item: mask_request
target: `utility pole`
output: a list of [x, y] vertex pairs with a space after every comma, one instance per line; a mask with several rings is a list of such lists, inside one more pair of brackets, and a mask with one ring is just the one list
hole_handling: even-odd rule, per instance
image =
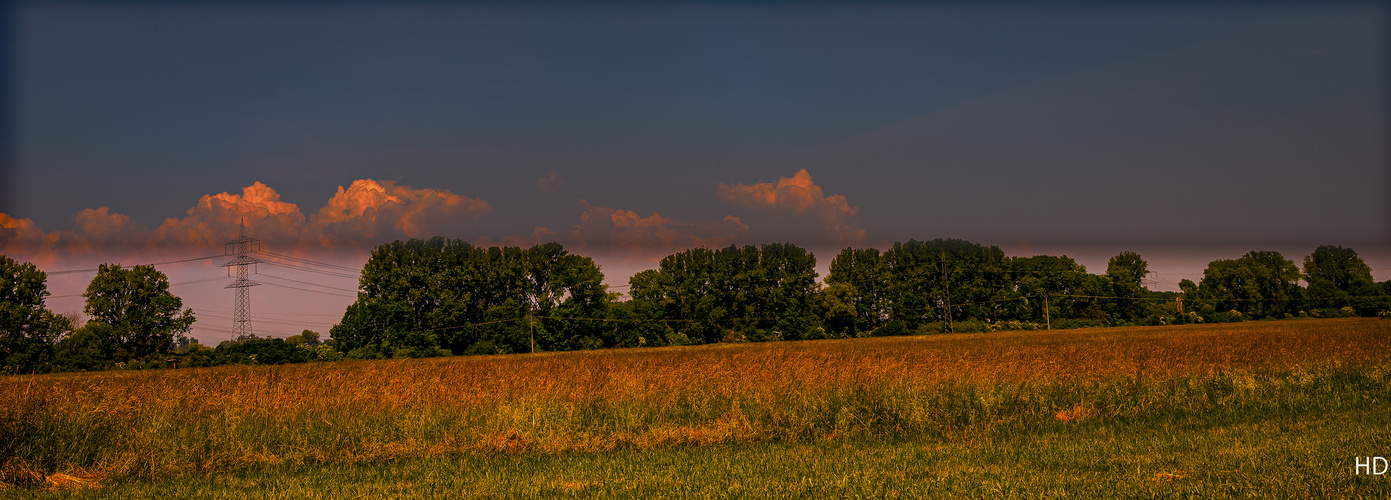
[[263, 262], [247, 254], [259, 250], [258, 239], [247, 237], [243, 218], [239, 226], [239, 233], [237, 238], [225, 244], [225, 255], [234, 256], [232, 260], [222, 266], [228, 268], [228, 275], [231, 276], [232, 268], [236, 267], [236, 279], [224, 288], [235, 288], [234, 313], [234, 323], [232, 333], [233, 341], [243, 341], [254, 337], [250, 320], [250, 314], [249, 287], [261, 284], [248, 279], [247, 267]]
[[1047, 294], [1045, 294], [1045, 310], [1046, 330], [1051, 330], [1051, 321], [1049, 307], [1049, 298]]
[[946, 263], [945, 252], [941, 252], [942, 281], [944, 290], [944, 299], [943, 304], [949, 327], [949, 332], [954, 333], [954, 328], [950, 306], [949, 280], [946, 273]]

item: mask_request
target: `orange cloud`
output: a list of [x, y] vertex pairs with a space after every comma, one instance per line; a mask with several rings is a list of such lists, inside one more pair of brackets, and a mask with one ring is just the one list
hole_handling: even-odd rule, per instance
[[821, 187], [816, 185], [807, 171], [801, 168], [792, 178], [781, 177], [777, 183], [740, 184], [732, 186], [721, 183], [717, 191], [719, 198], [743, 207], [779, 213], [814, 217], [820, 224], [821, 228], [833, 239], [839, 242], [856, 243], [865, 240], [865, 231], [854, 226], [850, 220], [857, 214], [857, 208], [849, 205], [844, 195], [825, 196]]
[[41, 266], [53, 263], [57, 258], [56, 247], [60, 238], [59, 233], [43, 233], [31, 219], [16, 219], [6, 213], [0, 213], [0, 252], [17, 260], [31, 261]]
[[0, 252], [18, 259], [50, 264], [63, 257], [93, 256], [120, 261], [146, 261], [173, 253], [221, 253], [226, 242], [235, 236], [243, 220], [249, 234], [285, 252], [311, 247], [367, 246], [390, 240], [439, 234], [476, 221], [492, 209], [488, 202], [441, 190], [412, 188], [386, 181], [359, 180], [339, 190], [317, 214], [307, 219], [296, 204], [285, 202], [275, 190], [258, 181], [238, 194], [223, 193], [203, 196], [180, 218], [169, 218], [152, 231], [105, 207], [83, 210], [76, 215], [78, 230], [44, 233], [29, 219], [17, 219], [0, 212]]
[[346, 189], [340, 186], [335, 194], [310, 221], [319, 242], [325, 246], [348, 243], [365, 244], [387, 239], [418, 237], [449, 232], [460, 223], [474, 222], [491, 211], [493, 207], [486, 201], [454, 194], [446, 190], [416, 189], [389, 181], [356, 180]]
[[702, 246], [714, 248], [726, 245], [750, 229], [736, 217], [727, 216], [719, 222], [703, 223], [684, 223], [655, 213], [645, 218], [633, 211], [594, 206], [581, 199], [583, 210], [580, 223], [571, 234], [580, 247], [604, 247], [645, 252], [652, 251], [673, 251]]
[[221, 250], [226, 242], [238, 233], [239, 225], [245, 222], [248, 232], [263, 240], [280, 244], [294, 244], [302, 237], [305, 218], [296, 204], [281, 201], [280, 196], [275, 190], [257, 181], [243, 190], [241, 195], [226, 193], [202, 196], [194, 207], [188, 209], [184, 218], [167, 218], [155, 231], [155, 238], [160, 245], [204, 250]]

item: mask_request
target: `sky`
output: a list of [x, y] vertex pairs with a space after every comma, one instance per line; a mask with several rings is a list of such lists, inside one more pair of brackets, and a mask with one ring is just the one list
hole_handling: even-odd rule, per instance
[[1388, 5], [1384, 2], [961, 3], [483, 2], [465, 4], [357, 2], [17, 2], [10, 3], [6, 157], [0, 171], [0, 252], [49, 270], [50, 310], [77, 311], [96, 264], [179, 262], [159, 265], [198, 318], [193, 335], [211, 344], [230, 337], [232, 301], [224, 251], [242, 221], [264, 250], [251, 293], [253, 327], [259, 335], [288, 336], [306, 328], [325, 333], [353, 299], [356, 272], [374, 245], [398, 239], [440, 235], [486, 245], [556, 242], [601, 264], [613, 291], [626, 292], [627, 276], [688, 248], [790, 242], [815, 251], [822, 274], [837, 251], [848, 246], [886, 248], [896, 241], [959, 238], [1002, 248], [1008, 255], [1068, 255], [1098, 274], [1119, 251], [1137, 251], [1151, 264], [1150, 289], [1176, 290], [1179, 279], [1199, 280], [1208, 261], [1275, 249], [1297, 263], [1320, 244], [1351, 246], [1368, 261], [1377, 280], [1391, 279], [1391, 124], [1388, 120]]

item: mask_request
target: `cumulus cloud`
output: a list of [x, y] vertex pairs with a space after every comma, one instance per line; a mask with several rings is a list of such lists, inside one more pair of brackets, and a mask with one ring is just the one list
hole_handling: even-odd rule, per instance
[[375, 242], [403, 237], [408, 238], [448, 233], [462, 225], [476, 221], [493, 210], [491, 204], [483, 200], [457, 195], [445, 190], [417, 189], [387, 181], [357, 180], [346, 189], [340, 186], [335, 194], [310, 221], [311, 231], [323, 246], [352, 245], [366, 245]]
[[57, 232], [51, 233], [43, 233], [31, 219], [17, 219], [5, 213], [0, 213], [0, 252], [13, 258], [31, 261], [41, 265], [51, 264], [57, 257], [56, 247], [60, 236]]
[[244, 188], [241, 195], [226, 193], [202, 196], [194, 207], [188, 209], [184, 218], [167, 218], [155, 231], [155, 239], [160, 245], [181, 248], [205, 250], [221, 250], [226, 242], [238, 233], [239, 227], [243, 222], [256, 237], [270, 243], [293, 245], [299, 241], [305, 230], [305, 218], [297, 205], [282, 201], [276, 191], [263, 183], [258, 182]]
[[15, 258], [46, 263], [65, 257], [95, 256], [117, 260], [143, 260], [170, 254], [220, 252], [226, 242], [236, 236], [240, 224], [245, 223], [249, 234], [284, 251], [365, 247], [394, 239], [427, 236], [468, 225], [491, 211], [490, 203], [442, 190], [413, 188], [387, 181], [357, 180], [346, 188], [339, 186], [335, 195], [312, 217], [306, 217], [295, 203], [283, 201], [274, 189], [259, 182], [244, 188], [240, 194], [224, 193], [203, 196], [182, 217], [168, 218], [153, 231], [138, 224], [127, 216], [113, 212], [107, 207], [83, 210], [75, 216], [78, 230], [45, 233], [29, 219], [18, 219], [0, 212], [0, 251]]
[[754, 209], [761, 212], [780, 215], [783, 222], [793, 219], [812, 219], [824, 238], [828, 238], [839, 243], [862, 243], [865, 238], [865, 230], [855, 227], [852, 221], [857, 212], [857, 208], [849, 205], [844, 195], [825, 196], [821, 187], [815, 184], [807, 171], [801, 168], [792, 178], [782, 177], [775, 183], [739, 184], [732, 186], [721, 183], [716, 191], [721, 199], [739, 206]]

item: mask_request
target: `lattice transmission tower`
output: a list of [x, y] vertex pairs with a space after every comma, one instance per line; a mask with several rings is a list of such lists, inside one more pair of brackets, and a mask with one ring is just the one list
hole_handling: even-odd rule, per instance
[[222, 266], [228, 268], [228, 275], [232, 276], [232, 268], [235, 267], [236, 279], [224, 288], [235, 288], [234, 321], [232, 336], [234, 341], [243, 341], [254, 337], [250, 320], [250, 312], [249, 287], [261, 284], [248, 279], [248, 267], [263, 262], [247, 254], [259, 251], [259, 239], [247, 237], [243, 218], [239, 226], [239, 233], [237, 238], [225, 244], [225, 254], [235, 258]]

